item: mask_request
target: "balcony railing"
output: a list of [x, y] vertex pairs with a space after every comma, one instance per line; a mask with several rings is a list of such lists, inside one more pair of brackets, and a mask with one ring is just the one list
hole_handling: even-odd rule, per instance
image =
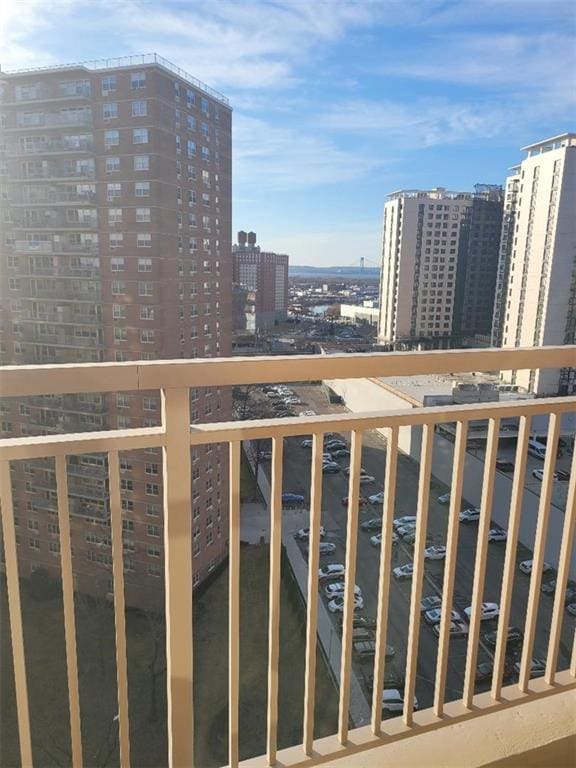
[[[0, 442], [0, 493], [20, 746], [22, 765], [32, 765], [31, 731], [9, 462], [55, 456], [72, 753], [72, 764], [82, 764], [82, 735], [79, 697], [66, 456], [104, 452], [108, 459], [116, 637], [120, 765], [130, 765], [130, 750], [119, 451], [163, 447], [165, 577], [167, 640], [168, 753], [170, 766], [194, 766], [193, 707], [202, 706], [202, 692], [193, 698], [191, 447], [228, 442], [230, 465], [229, 529], [229, 766], [239, 766], [240, 464], [242, 441], [271, 438], [269, 638], [266, 754], [241, 763], [253, 766], [308, 766], [330, 764], [358, 752], [377, 748], [422, 732], [573, 688], [576, 684], [576, 648], [574, 644], [569, 670], [558, 671], [559, 648], [576, 517], [576, 451], [573, 459], [558, 562], [554, 604], [547, 634], [546, 670], [542, 679], [530, 678], [555, 463], [562, 416], [576, 410], [576, 397], [572, 396], [361, 413], [343, 413], [292, 418], [190, 425], [190, 388], [311, 380], [364, 378], [511, 369], [562, 368], [576, 363], [576, 346], [505, 350], [468, 350], [381, 354], [222, 359], [60, 366], [14, 366], [0, 369], [0, 391], [4, 397], [159, 390], [162, 394], [162, 427], [5, 439]], [[335, 430], [352, 432], [347, 520], [345, 573], [356, 573], [361, 454], [364, 432], [385, 429], [387, 437], [373, 693], [370, 726], [349, 728], [349, 711], [352, 673], [354, 578], [348, 578], [345, 586], [337, 735], [320, 740], [314, 738], [315, 681], [318, 617], [318, 582], [324, 434]], [[301, 746], [277, 751], [283, 446], [285, 438], [313, 434], [308, 574], [304, 722]], [[382, 721], [382, 694], [384, 685], [399, 434], [402, 427], [422, 427], [422, 439], [402, 718]], [[433, 707], [419, 712], [413, 710], [419, 656], [420, 618], [435, 425], [448, 422], [456, 425], [454, 457]], [[469, 423], [487, 419], [488, 431], [462, 699], [445, 702], [451, 613], [454, 593], [460, 510]], [[519, 424], [491, 691], [475, 695], [475, 679], [500, 421], [515, 417]], [[510, 617], [531, 418], [546, 413], [549, 423], [518, 684], [503, 687], [507, 627]]]

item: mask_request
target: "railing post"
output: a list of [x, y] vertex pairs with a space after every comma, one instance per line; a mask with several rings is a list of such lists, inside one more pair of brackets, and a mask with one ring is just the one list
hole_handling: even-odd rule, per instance
[[189, 388], [162, 389], [162, 418], [166, 434], [163, 455], [165, 577], [168, 737], [168, 763], [171, 768], [190, 768], [194, 765], [193, 743], [193, 721], [192, 590], [192, 537]]

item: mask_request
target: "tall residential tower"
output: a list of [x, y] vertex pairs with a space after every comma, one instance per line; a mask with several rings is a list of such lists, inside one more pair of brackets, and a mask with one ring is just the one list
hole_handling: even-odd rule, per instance
[[[505, 227], [501, 246], [499, 270], [499, 287], [494, 315], [493, 342], [505, 347], [575, 344], [576, 337], [576, 133], [566, 133], [522, 148], [528, 154], [520, 165], [514, 168], [506, 187]], [[521, 386], [537, 394], [572, 393], [576, 391], [576, 360], [573, 367], [559, 370], [506, 371], [502, 373], [504, 381]]]
[[491, 331], [492, 306], [498, 257], [502, 208], [502, 189], [492, 185], [477, 185], [474, 193], [448, 191], [442, 188], [430, 190], [404, 190], [391, 194], [385, 205], [382, 256], [380, 316], [378, 338], [381, 345], [430, 343], [450, 346], [461, 344], [466, 338], [481, 337], [488, 338]]
[[[0, 74], [2, 127], [0, 181], [2, 236], [0, 245], [1, 363], [17, 364], [124, 361], [220, 356], [230, 352], [231, 316], [231, 112], [227, 99], [160, 57], [155, 55]], [[120, 456], [127, 602], [148, 607], [161, 597], [163, 547], [162, 528], [162, 457], [158, 449]], [[3, 401], [0, 426], [4, 436], [150, 426], [160, 422], [160, 393], [119, 394], [74, 395]], [[109, 492], [105, 456], [69, 456], [69, 487], [75, 574], [79, 590], [103, 595], [110, 590]], [[54, 465], [50, 459], [14, 463], [13, 485], [19, 528], [19, 560], [22, 576], [41, 566], [57, 576], [59, 569]], [[227, 554], [227, 458], [222, 446], [192, 452], [194, 554], [194, 583], [198, 583]], [[192, 390], [192, 421], [222, 420], [230, 417], [229, 394], [216, 390]]]

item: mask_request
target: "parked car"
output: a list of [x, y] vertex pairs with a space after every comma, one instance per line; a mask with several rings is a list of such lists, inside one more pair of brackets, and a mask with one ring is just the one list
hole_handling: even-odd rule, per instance
[[[467, 624], [461, 621], [450, 622], [449, 633], [449, 637], [464, 637], [468, 635], [469, 628]], [[435, 624], [432, 628], [435, 635], [439, 637], [440, 631], [440, 624]]]
[[570, 480], [570, 472], [562, 470], [558, 470], [556, 471], [557, 479], [560, 481], [564, 481], [566, 482]]
[[496, 459], [496, 469], [506, 473], [514, 472], [515, 467], [514, 463], [511, 461], [503, 459]]
[[480, 509], [476, 508], [470, 508], [459, 512], [459, 518], [460, 522], [468, 523], [475, 522], [479, 521], [480, 517]]
[[[296, 539], [303, 540], [309, 540], [310, 530], [307, 526], [306, 528], [302, 528], [297, 531], [294, 535]], [[325, 537], [326, 533], [324, 526], [320, 526], [320, 536], [321, 538]]]
[[438, 502], [443, 505], [446, 505], [450, 503], [451, 495], [450, 491], [438, 497]]
[[573, 603], [569, 603], [566, 605], [566, 609], [569, 614], [573, 616], [576, 616], [576, 602], [571, 602]]
[[383, 503], [384, 501], [384, 491], [383, 491], [376, 494], [370, 495], [368, 498], [369, 503], [372, 505], [378, 505]]
[[[351, 467], [350, 466], [343, 468], [343, 473], [347, 476], [349, 476], [351, 471]], [[367, 474], [365, 469], [361, 467], [359, 471], [360, 475], [365, 475]]]
[[374, 657], [376, 649], [376, 645], [375, 640], [371, 639], [369, 640], [359, 640], [353, 643], [353, 649], [354, 655], [360, 658], [370, 658]]
[[[495, 603], [483, 602], [481, 608], [480, 620], [488, 620], [496, 618], [499, 614], [499, 605]], [[463, 610], [470, 622], [472, 613], [472, 606], [467, 607]]]
[[[378, 533], [371, 537], [370, 538], [370, 542], [372, 546], [376, 547], [381, 546], [382, 540], [382, 533]], [[395, 544], [399, 541], [397, 534], [394, 532], [392, 532], [392, 543]]]
[[442, 601], [440, 597], [436, 595], [427, 596], [422, 598], [420, 608], [422, 612], [440, 608]]
[[332, 461], [330, 462], [323, 463], [322, 470], [323, 474], [336, 474], [340, 473], [340, 465], [337, 463]]
[[[523, 573], [528, 575], [532, 573], [533, 565], [533, 560], [522, 561], [519, 565], [519, 570]], [[542, 566], [542, 573], [546, 573], [552, 571], [552, 567], [549, 563], [544, 562]]]
[[305, 499], [303, 495], [290, 492], [282, 493], [281, 500], [283, 505], [289, 506], [293, 506], [302, 505]]
[[341, 440], [331, 440], [325, 443], [325, 448], [330, 451], [338, 449], [346, 449], [347, 447], [346, 443]]
[[396, 579], [401, 580], [411, 579], [413, 574], [413, 564], [409, 563], [402, 566], [397, 567], [393, 569], [393, 574]]
[[396, 531], [397, 535], [401, 538], [403, 538], [410, 534], [414, 533], [416, 529], [416, 523], [412, 524], [407, 524], [403, 526], [397, 528]]
[[375, 477], [369, 475], [361, 474], [360, 473], [359, 479], [359, 483], [360, 485], [371, 484], [375, 483]]
[[[377, 624], [376, 619], [364, 615], [360, 615], [356, 614], [353, 618], [353, 628], [366, 628], [375, 629]], [[342, 626], [343, 617], [339, 617], [339, 624], [341, 628]]]
[[[536, 479], [540, 481], [543, 481], [544, 474], [544, 470], [542, 469], [533, 469], [531, 475]], [[552, 476], [554, 480], [558, 480], [558, 473], [554, 471]]]
[[353, 627], [352, 632], [352, 637], [354, 641], [359, 640], [374, 640], [374, 630], [366, 627]]
[[[404, 708], [404, 695], [397, 689], [384, 689], [382, 696], [382, 709], [388, 712], [402, 712]], [[413, 710], [418, 710], [418, 701], [415, 695], [414, 697], [413, 704]]]
[[301, 447], [304, 448], [310, 448], [310, 450], [313, 446], [313, 440], [311, 439], [306, 439], [301, 442]]
[[345, 574], [345, 567], [343, 564], [335, 563], [331, 563], [319, 569], [318, 574], [319, 580], [324, 580], [332, 578], [343, 578]]
[[[360, 496], [359, 497], [359, 507], [364, 507], [368, 505], [368, 501], [366, 497]], [[349, 496], [346, 496], [342, 497], [341, 502], [343, 506], [347, 506], [348, 504]]]
[[272, 458], [272, 452], [270, 451], [261, 451], [259, 454], [259, 459], [262, 460], [271, 460]]
[[[442, 609], [439, 607], [426, 611], [423, 616], [425, 621], [429, 624], [434, 625], [440, 623], [442, 614]], [[456, 622], [461, 622], [462, 618], [458, 611], [451, 609], [451, 621]]]
[[488, 542], [501, 542], [507, 540], [507, 533], [505, 530], [497, 528], [491, 528], [488, 533]]
[[[493, 665], [492, 661], [484, 661], [477, 665], [475, 677], [476, 682], [482, 682], [492, 678], [493, 670]], [[515, 662], [514, 657], [506, 656], [504, 661], [503, 674], [503, 679], [506, 680], [515, 675]]]
[[424, 551], [424, 557], [427, 559], [436, 560], [440, 560], [445, 558], [446, 554], [446, 550], [445, 546], [439, 546], [433, 545], [428, 547]]
[[[546, 669], [546, 661], [542, 659], [536, 658], [531, 659], [530, 676], [531, 678], [535, 678], [544, 676]], [[519, 674], [521, 665], [519, 661], [514, 664], [514, 669], [517, 675]]]
[[410, 531], [403, 536], [403, 541], [404, 543], [409, 545], [413, 545], [415, 542], [416, 537], [415, 530], [411, 531]]
[[360, 527], [364, 531], [380, 530], [382, 527], [382, 518], [372, 518], [372, 519], [362, 522]]
[[313, 410], [309, 409], [302, 411], [297, 414], [302, 417], [315, 416], [316, 414], [317, 413]]
[[[521, 629], [514, 627], [508, 627], [506, 639], [507, 644], [515, 644], [520, 643], [523, 639], [523, 633]], [[495, 647], [497, 640], [497, 630], [486, 632], [483, 636], [484, 641], [489, 645]]]
[[[330, 599], [334, 597], [344, 595], [345, 589], [345, 581], [337, 581], [331, 583], [326, 586], [324, 590], [326, 597]], [[354, 589], [354, 595], [362, 595], [361, 590], [359, 586], [355, 584]]]
[[[320, 556], [323, 556], [333, 554], [336, 550], [336, 544], [329, 542], [320, 542], [319, 547], [319, 552]], [[306, 553], [309, 553], [309, 547], [306, 547]]]
[[337, 448], [332, 450], [331, 453], [333, 458], [339, 458], [346, 457], [350, 456], [350, 451], [348, 448], [344, 448], [340, 447], [342, 448]]
[[[344, 608], [344, 600], [343, 596], [336, 597], [328, 603], [328, 608], [332, 613], [339, 612], [343, 612]], [[364, 606], [363, 599], [361, 595], [355, 595], [353, 605], [354, 610], [361, 610]]]
[[393, 520], [393, 524], [395, 529], [397, 529], [403, 526], [413, 524], [415, 527], [416, 523], [416, 516], [402, 516], [404, 517], [397, 518]]

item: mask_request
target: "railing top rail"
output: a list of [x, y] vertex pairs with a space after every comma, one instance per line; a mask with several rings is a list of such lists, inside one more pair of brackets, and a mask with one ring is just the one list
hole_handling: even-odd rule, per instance
[[165, 389], [184, 387], [202, 387], [319, 380], [457, 373], [506, 369], [535, 369], [576, 367], [576, 345], [506, 349], [476, 349], [350, 354], [216, 358], [207, 359], [49, 365], [0, 366], [0, 397], [50, 394]]
[[[576, 397], [547, 398], [449, 406], [439, 406], [409, 409], [399, 409], [358, 413], [341, 413], [302, 417], [220, 422], [190, 425], [190, 444], [195, 445], [276, 437], [288, 437], [335, 431], [370, 430], [380, 428], [481, 420], [493, 417], [501, 418], [550, 413], [567, 413], [576, 411]], [[12, 460], [38, 458], [66, 454], [94, 453], [115, 450], [135, 450], [166, 445], [166, 434], [162, 426], [147, 428], [123, 429], [0, 439], [0, 460]]]

